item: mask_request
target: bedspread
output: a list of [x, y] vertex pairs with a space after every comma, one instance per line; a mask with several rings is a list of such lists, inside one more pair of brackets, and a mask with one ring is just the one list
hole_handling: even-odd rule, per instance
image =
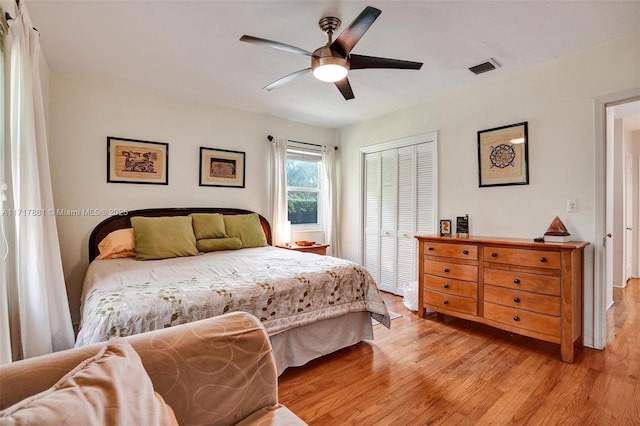
[[82, 346], [120, 336], [130, 335], [198, 320], [234, 311], [247, 311], [260, 319], [270, 335], [321, 320], [340, 316], [350, 312], [369, 311], [373, 318], [389, 328], [390, 320], [387, 308], [372, 277], [362, 266], [342, 259], [275, 248], [271, 246], [203, 254], [196, 256], [154, 261], [137, 261], [132, 258], [93, 261], [89, 266], [83, 287], [81, 327], [75, 345]]

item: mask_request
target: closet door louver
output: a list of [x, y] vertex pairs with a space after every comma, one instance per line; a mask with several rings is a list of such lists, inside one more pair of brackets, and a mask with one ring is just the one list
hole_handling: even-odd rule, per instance
[[434, 143], [424, 143], [416, 146], [416, 169], [417, 173], [416, 178], [417, 185], [416, 214], [416, 233], [422, 235], [428, 235], [435, 234], [437, 230], [435, 229], [436, 217], [435, 205], [436, 201], [435, 150]]
[[394, 293], [404, 295], [404, 289], [407, 284], [417, 280], [416, 259], [416, 251], [417, 243], [414, 238], [416, 227], [416, 146], [398, 148], [398, 158], [397, 189], [398, 199], [397, 206], [398, 210], [397, 217], [397, 272]]
[[379, 152], [365, 155], [364, 220], [364, 254], [363, 265], [370, 273], [378, 283], [380, 279], [379, 231], [380, 229], [380, 180], [381, 156]]
[[396, 292], [396, 268], [397, 264], [396, 249], [396, 228], [397, 220], [396, 216], [397, 206], [397, 153], [395, 149], [381, 152], [381, 196], [380, 205], [381, 209], [380, 244], [380, 279], [378, 284], [383, 291]]

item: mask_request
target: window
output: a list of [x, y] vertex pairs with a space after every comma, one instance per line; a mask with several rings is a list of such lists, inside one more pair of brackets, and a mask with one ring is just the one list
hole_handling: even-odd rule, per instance
[[287, 182], [288, 218], [292, 225], [320, 225], [322, 214], [320, 197], [321, 183], [321, 175], [320, 171], [321, 163], [321, 157], [320, 153], [310, 151], [294, 149], [288, 149], [287, 154], [286, 166]]

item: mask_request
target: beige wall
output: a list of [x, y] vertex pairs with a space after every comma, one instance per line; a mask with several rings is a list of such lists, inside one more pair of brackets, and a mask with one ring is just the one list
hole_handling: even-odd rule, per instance
[[[585, 270], [585, 331], [587, 343], [593, 338], [593, 245], [597, 241], [595, 234], [595, 193], [596, 189], [595, 132], [595, 104], [598, 97], [640, 87], [640, 33], [545, 65], [496, 78], [481, 85], [430, 101], [412, 108], [342, 129], [339, 133], [343, 164], [358, 165], [361, 147], [430, 131], [438, 131], [438, 205], [440, 218], [451, 218], [468, 213], [471, 217], [471, 234], [533, 239], [543, 234], [554, 217], [559, 216], [575, 239], [590, 241], [592, 245], [587, 251]], [[477, 131], [527, 120], [529, 127], [529, 151], [530, 185], [478, 188]], [[360, 216], [352, 213], [360, 211], [360, 169], [356, 166], [343, 169], [342, 222], [342, 248], [345, 258], [360, 261]], [[577, 213], [566, 213], [566, 199], [577, 199], [578, 209]]]
[[[51, 73], [49, 82], [50, 136], [50, 155], [54, 200], [57, 209], [135, 209], [157, 207], [188, 207], [201, 206], [247, 208], [270, 218], [269, 181], [269, 144], [266, 139], [267, 134], [286, 136], [291, 139], [335, 145], [335, 131], [292, 122], [272, 117], [172, 99], [138, 89]], [[106, 183], [106, 136], [112, 136], [169, 143], [169, 186], [111, 183]], [[79, 301], [82, 282], [88, 263], [87, 245], [90, 232], [104, 217], [81, 217], [58, 216], [57, 221], [65, 276], [73, 319], [77, 323], [79, 316]], [[200, 146], [242, 151], [246, 152], [246, 189], [230, 188], [200, 187], [198, 177], [199, 150]]]

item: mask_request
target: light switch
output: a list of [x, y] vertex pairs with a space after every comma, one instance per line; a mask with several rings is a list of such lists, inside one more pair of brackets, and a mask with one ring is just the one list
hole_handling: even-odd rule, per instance
[[576, 212], [577, 210], [577, 201], [574, 199], [570, 199], [568, 200], [567, 201], [566, 208], [567, 212], [572, 213]]

